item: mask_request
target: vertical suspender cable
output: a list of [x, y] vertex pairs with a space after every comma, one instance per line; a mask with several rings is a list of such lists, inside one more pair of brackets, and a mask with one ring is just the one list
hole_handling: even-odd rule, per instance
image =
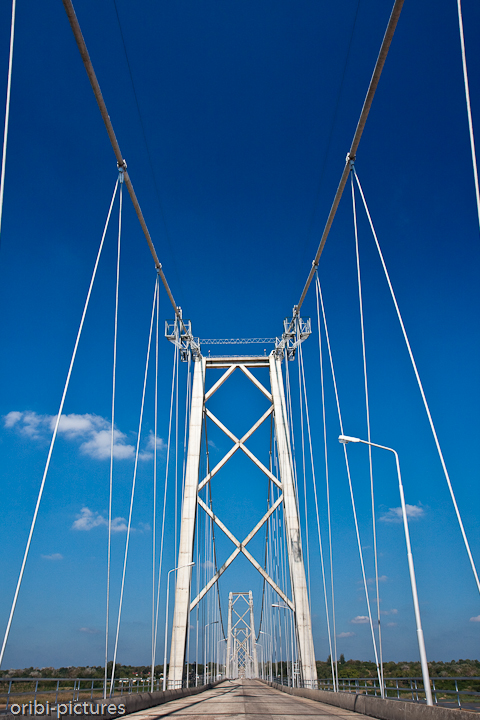
[[183, 507], [183, 503], [185, 479], [187, 452], [187, 438], [190, 408], [191, 402], [190, 403], [191, 389], [191, 354], [189, 351], [188, 356], [187, 374], [186, 395], [185, 411], [184, 434], [184, 447], [183, 456], [182, 479], [182, 509]]
[[[367, 370], [363, 302], [360, 263], [355, 193], [353, 177], [351, 175], [351, 186], [355, 242], [359, 302], [362, 346], [365, 399], [367, 430], [367, 437], [369, 444], [371, 441], [371, 430], [369, 404], [369, 396]], [[379, 653], [381, 680], [381, 697], [384, 698], [383, 660], [381, 626], [379, 587], [376, 522], [374, 495], [374, 488], [372, 454], [372, 447], [368, 444], [369, 458], [369, 466], [371, 498], [373, 541], [375, 574], [377, 610]]]
[[298, 486], [296, 462], [295, 441], [293, 417], [290, 381], [288, 359], [287, 351], [285, 353], [285, 364], [286, 386], [286, 398], [287, 422], [290, 429], [291, 454], [292, 462], [292, 467], [294, 480], [297, 511], [299, 514], [298, 499]]
[[[107, 577], [106, 600], [105, 645], [104, 690], [104, 699], [106, 699], [107, 693], [108, 671], [108, 652], [109, 630], [110, 600], [111, 545], [112, 523], [113, 472], [114, 447], [115, 437], [115, 409], [116, 387], [117, 343], [120, 270], [121, 234], [122, 224], [123, 188], [123, 183], [120, 181], [119, 206], [119, 214], [117, 248], [116, 282], [115, 301], [114, 328], [113, 357], [112, 384], [111, 427], [110, 452], [109, 489], [108, 526], [107, 557]], [[121, 172], [119, 180], [123, 180]]]
[[305, 531], [306, 545], [307, 567], [308, 595], [309, 606], [311, 611], [311, 592], [310, 569], [309, 543], [308, 520], [308, 509], [307, 494], [306, 471], [304, 423], [303, 410], [303, 402], [301, 384], [302, 359], [301, 352], [301, 343], [299, 343], [298, 348], [299, 355], [298, 360], [299, 388], [300, 415], [301, 425], [301, 437], [302, 455], [303, 477], [304, 506], [305, 518]]
[[[345, 461], [353, 512], [357, 543], [358, 547], [366, 602], [371, 632], [378, 678], [381, 687], [381, 677], [378, 658], [377, 647], [373, 626], [370, 602], [369, 598], [364, 564], [363, 553], [360, 537], [357, 516], [350, 470], [346, 445], [343, 445]], [[343, 422], [341, 414], [338, 392], [331, 348], [322, 293], [318, 274], [316, 279], [320, 300], [327, 344], [330, 361], [331, 370], [341, 434], [343, 434]]]
[[12, 0], [11, 30], [10, 35], [10, 42], [9, 61], [7, 87], [6, 108], [5, 113], [4, 132], [3, 143], [2, 160], [0, 182], [0, 237], [1, 235], [1, 231], [3, 211], [4, 183], [5, 179], [6, 159], [8, 131], [10, 108], [11, 84], [13, 61], [14, 35], [15, 27], [16, 5], [16, 0]]
[[[329, 485], [329, 470], [327, 440], [326, 415], [323, 360], [320, 321], [320, 313], [319, 300], [318, 283], [316, 282], [316, 294], [317, 316], [319, 351], [320, 375], [321, 382], [322, 412], [324, 443], [325, 472], [326, 484], [327, 511], [328, 525], [329, 547], [330, 574], [331, 584], [332, 610], [333, 649], [334, 653], [331, 658], [333, 689], [338, 692], [338, 670], [337, 655], [336, 632], [336, 619], [335, 606], [334, 583], [333, 558], [331, 520], [330, 496]], [[319, 281], [317, 275], [316, 281]]]
[[158, 290], [158, 284], [156, 279], [150, 324], [146, 361], [141, 404], [138, 432], [137, 439], [130, 503], [124, 558], [117, 624], [114, 654], [110, 686], [110, 695], [112, 695], [114, 687], [115, 669], [118, 645], [121, 617], [123, 601], [125, 578], [131, 528], [131, 522], [133, 509], [139, 453], [143, 420], [145, 397], [148, 372], [153, 326], [155, 312], [156, 298]]
[[[184, 436], [184, 450], [182, 476], [182, 505], [181, 516], [183, 516], [183, 504], [185, 479], [187, 452], [187, 432], [189, 416], [190, 400], [190, 393], [191, 387], [190, 382], [191, 360], [191, 353], [189, 353], [188, 358], [187, 382], [186, 391], [185, 423]], [[190, 612], [189, 610], [187, 621], [187, 638], [186, 661], [187, 668], [186, 675], [186, 681], [187, 689], [189, 686], [189, 663], [190, 641]]]
[[424, 390], [406, 331], [402, 316], [397, 301], [386, 265], [373, 224], [363, 191], [357, 174], [353, 169], [373, 235], [387, 282], [396, 311], [417, 382], [427, 415], [437, 450], [451, 497], [471, 566], [478, 589], [480, 593], [480, 582], [474, 560], [472, 555], [455, 496], [438, 438]]
[[[174, 530], [175, 534], [174, 538], [175, 562], [177, 563], [178, 523], [178, 432], [179, 426], [178, 422], [179, 418], [179, 398], [178, 375], [179, 364], [177, 361], [176, 374], [175, 408], [175, 480], [174, 478], [175, 486], [175, 511]], [[175, 583], [176, 585], [177, 572], [175, 572]]]
[[464, 80], [466, 102], [469, 130], [475, 188], [478, 219], [480, 224], [480, 195], [477, 163], [476, 158], [474, 135], [471, 109], [466, 59], [463, 23], [461, 4], [461, 0], [457, 0], [460, 40], [461, 45], [462, 61]]
[[[199, 547], [200, 543], [200, 535], [199, 520], [195, 524], [196, 544], [195, 542], [196, 552], [196, 563], [195, 568], [197, 591], [197, 596], [200, 591], [200, 551]], [[196, 675], [195, 686], [198, 686], [199, 673], [198, 670], [199, 648], [199, 617], [200, 603], [198, 603], [196, 607], [196, 633], [195, 656]]]
[[326, 618], [331, 662], [332, 666], [332, 674], [334, 691], [336, 686], [333, 659], [332, 644], [329, 613], [327, 591], [323, 551], [323, 546], [321, 533], [315, 471], [313, 453], [313, 449], [309, 416], [308, 403], [304, 368], [302, 346], [299, 344], [299, 365], [301, 365], [301, 376], [305, 406], [305, 412], [309, 444], [312, 478], [314, 494], [318, 535], [323, 584], [325, 604]]
[[[157, 641], [159, 608], [163, 558], [165, 528], [168, 482], [170, 452], [172, 419], [173, 411], [173, 405], [175, 381], [175, 371], [178, 354], [178, 349], [174, 345], [172, 381], [170, 407], [169, 424], [167, 444], [165, 472], [164, 491], [162, 523], [160, 546], [160, 552], [158, 566], [157, 596], [156, 603], [155, 631], [154, 650], [154, 656], [153, 661], [154, 663]], [[167, 670], [164, 667], [164, 672]]]
[[96, 260], [85, 303], [76, 339], [64, 388], [55, 424], [40, 488], [39, 491], [20, 572], [14, 596], [8, 621], [0, 654], [0, 668], [2, 663], [21, 585], [35, 525], [49, 467], [67, 392], [86, 315], [103, 247], [118, 186], [118, 180], [117, 180], [114, 191]]
[[152, 541], [152, 622], [151, 630], [152, 644], [151, 692], [154, 692], [154, 676], [156, 635], [155, 620], [155, 593], [156, 571], [156, 555], [157, 491], [157, 443], [158, 421], [158, 376], [159, 354], [159, 292], [157, 287], [156, 308], [155, 350], [155, 377], [154, 400], [154, 442], [153, 475], [153, 518]]

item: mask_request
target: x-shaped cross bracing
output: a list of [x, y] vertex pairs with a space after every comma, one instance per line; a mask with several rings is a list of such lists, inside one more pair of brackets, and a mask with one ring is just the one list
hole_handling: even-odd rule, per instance
[[[232, 542], [237, 547], [234, 551], [197, 596], [190, 604], [190, 612], [194, 608], [221, 576], [237, 556], [241, 553], [246, 557], [289, 607], [294, 611], [294, 605], [290, 600], [252, 555], [247, 551], [246, 546], [282, 502], [283, 498], [282, 494], [242, 542], [238, 540], [197, 494], [197, 502]], [[234, 445], [222, 459], [203, 479], [198, 486], [198, 493], [240, 448], [265, 475], [282, 490], [282, 484], [273, 474], [244, 444], [270, 415], [273, 411], [273, 403], [268, 409], [240, 440], [207, 409], [205, 409], [206, 416], [210, 418], [232, 441]], [[272, 395], [244, 365], [240, 364], [231, 365], [227, 370], [205, 395], [206, 402], [238, 367], [267, 398], [272, 402]]]

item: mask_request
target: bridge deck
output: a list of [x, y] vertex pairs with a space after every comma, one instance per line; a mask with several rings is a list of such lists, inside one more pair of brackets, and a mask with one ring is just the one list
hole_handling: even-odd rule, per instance
[[322, 703], [298, 697], [294, 697], [271, 688], [256, 680], [239, 680], [235, 681], [227, 681], [201, 694], [178, 699], [156, 707], [134, 713], [127, 717], [138, 720], [156, 720], [156, 718], [171, 718], [177, 720], [192, 720], [197, 717], [203, 720], [290, 720], [296, 718], [320, 718], [338, 720], [367, 720], [366, 716]]

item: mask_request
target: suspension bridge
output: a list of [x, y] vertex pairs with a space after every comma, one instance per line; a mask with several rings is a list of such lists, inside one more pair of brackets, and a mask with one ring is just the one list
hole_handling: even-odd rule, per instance
[[[0, 670], [20, 657], [16, 617], [24, 611], [37, 575], [28, 576], [45, 506], [52, 513], [52, 476], [58, 481], [61, 470], [54, 470], [63, 443], [76, 443], [84, 457], [105, 461], [102, 478], [107, 510], [77, 509], [70, 530], [79, 533], [102, 528], [106, 532], [105, 557], [87, 559], [96, 582], [105, 565], [104, 585], [92, 587], [84, 596], [104, 593], [106, 606], [91, 628], [86, 619], [82, 633], [102, 636], [102, 681], [75, 678], [70, 702], [116, 701], [110, 715], [135, 713], [152, 718], [172, 714], [251, 717], [356, 714], [395, 720], [394, 702], [439, 705], [446, 697], [461, 706], [462, 692], [475, 705], [478, 690], [440, 689], [429, 650], [430, 619], [425, 630], [424, 614], [432, 600], [424, 601], [427, 561], [414, 523], [427, 514], [415, 493], [426, 471], [424, 458], [404, 457], [407, 438], [397, 446], [373, 406], [383, 391], [401, 408], [402, 387], [394, 396], [395, 366], [382, 390], [373, 390], [369, 324], [374, 304], [382, 315], [387, 302], [396, 328], [395, 353], [402, 353], [421, 414], [422, 442], [429, 442], [461, 576], [449, 567], [455, 591], [460, 583], [467, 585], [472, 624], [479, 627], [478, 595], [480, 584], [474, 555], [478, 555], [478, 530], [466, 501], [462, 478], [453, 474], [357, 156], [399, 25], [404, 0], [394, 0], [364, 95], [346, 158], [339, 164], [335, 190], [311, 261], [303, 260], [298, 295], [290, 277], [274, 283], [275, 313], [285, 304], [294, 305], [286, 318], [262, 328], [262, 311], [256, 307], [254, 328], [267, 336], [239, 337], [230, 324], [222, 337], [199, 337], [195, 321], [186, 317], [196, 309], [177, 304], [177, 285], [161, 261], [160, 253], [142, 209], [142, 191], [134, 187], [72, 0], [61, 1], [116, 160], [114, 184], [56, 407], [50, 416], [35, 410], [7, 410], [4, 415], [5, 431], [44, 444], [44, 460], [16, 571], [9, 574], [1, 611], [5, 613]], [[348, 207], [351, 253], [346, 271], [353, 283], [358, 363], [350, 383], [348, 358], [338, 361], [322, 269], [341, 206]], [[92, 308], [103, 272], [108, 273], [112, 340], [97, 389], [108, 408], [103, 414], [67, 411], [72, 393], [80, 406], [84, 386], [74, 384], [82, 349], [94, 323]], [[127, 692], [117, 669], [128, 650], [122, 645], [126, 608], [148, 586], [148, 677]], [[124, 237], [138, 223], [151, 257], [141, 259], [149, 267], [144, 319], [135, 318], [132, 339], [122, 339], [123, 285], [129, 283], [126, 253], [135, 276], [137, 250], [131, 252]], [[387, 579], [387, 558], [402, 579], [402, 638], [420, 660], [420, 675], [408, 684], [405, 678], [392, 678], [384, 668], [395, 645], [389, 634], [400, 610], [387, 605], [393, 594], [382, 588]], [[341, 642], [357, 634], [346, 628], [344, 608], [354, 595], [355, 614], [347, 628], [368, 630], [363, 638], [376, 671], [362, 687], [358, 678], [347, 679], [339, 664]], [[456, 4], [470, 162], [469, 180], [480, 223], [480, 200], [461, 0]], [[13, 73], [16, 2], [12, 2], [0, 196], [0, 230], [4, 213], [8, 213], [8, 167], [7, 153]], [[55, 710], [68, 706], [61, 680], [35, 679], [35, 699], [49, 697]], [[136, 428], [129, 435], [118, 428], [125, 418], [121, 392], [140, 387]], [[6, 677], [4, 712], [23, 707], [13, 674]], [[128, 355], [141, 344], [144, 364], [127, 380]], [[382, 301], [373, 300], [366, 286], [373, 276], [368, 264], [375, 258], [377, 273], [373, 285], [383, 284]], [[63, 450], [70, 488], [75, 497], [81, 471], [68, 461], [68, 451]], [[142, 537], [151, 536], [148, 571], [137, 553]], [[141, 113], [117, 6], [114, 4], [137, 107]], [[45, 551], [40, 558], [53, 564], [65, 560], [62, 553]], [[149, 524], [136, 520], [137, 505], [148, 506]], [[319, 656], [328, 657], [328, 678], [319, 677]], [[398, 529], [394, 544], [385, 541], [383, 527]], [[431, 525], [433, 555], [439, 531]], [[122, 515], [115, 515], [116, 498], [122, 497]], [[129, 460], [132, 470], [129, 478], [120, 464]], [[8, 243], [12, 219], [1, 240]], [[236, 273], [226, 258], [226, 276]], [[348, 517], [348, 531], [337, 521]], [[104, 327], [106, 314], [97, 306]], [[196, 277], [197, 294], [204, 284]]]

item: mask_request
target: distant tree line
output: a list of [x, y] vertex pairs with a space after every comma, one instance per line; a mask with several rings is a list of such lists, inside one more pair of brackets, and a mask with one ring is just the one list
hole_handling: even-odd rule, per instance
[[[449, 662], [433, 661], [428, 663], [431, 677], [469, 677], [480, 676], [480, 660], [461, 659], [457, 661], [453, 660]], [[339, 677], [350, 678], [375, 678], [377, 674], [376, 664], [372, 662], [356, 660], [345, 660], [343, 653], [338, 660], [338, 671]], [[421, 667], [420, 662], [402, 661], [397, 663], [393, 662], [383, 662], [384, 677], [421, 677]], [[326, 679], [332, 677], [330, 655], [326, 662], [316, 661], [318, 678]]]
[[[47, 667], [33, 667], [18, 669], [0, 670], [0, 678], [18, 677], [27, 678], [43, 677], [68, 678], [104, 678], [104, 666], [70, 666], [61, 668]], [[480, 677], [480, 660], [461, 659], [448, 662], [434, 661], [428, 663], [431, 677]], [[347, 660], [341, 654], [338, 663], [338, 669], [339, 677], [350, 678], [375, 678], [377, 674], [375, 663], [371, 662], [351, 659]], [[398, 663], [392, 662], [384, 662], [384, 677], [421, 677], [421, 662], [403, 661]], [[150, 676], [151, 667], [147, 665], [136, 666], [117, 664], [115, 674], [116, 678], [145, 679]], [[326, 679], [332, 676], [330, 657], [325, 661], [316, 661], [318, 678]], [[156, 665], [155, 670], [155, 676], [160, 677], [163, 673], [163, 665]], [[203, 665], [198, 665], [199, 674], [203, 673]], [[108, 663], [108, 670], [110, 675], [113, 663]]]

